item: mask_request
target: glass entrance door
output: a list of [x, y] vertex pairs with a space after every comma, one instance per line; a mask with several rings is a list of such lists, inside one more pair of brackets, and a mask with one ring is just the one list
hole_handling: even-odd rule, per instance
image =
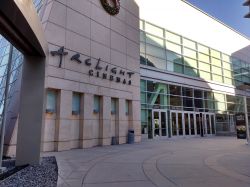
[[168, 130], [167, 115], [167, 111], [161, 110], [152, 110], [152, 128], [153, 138], [165, 136], [165, 137], [168, 136]]
[[170, 113], [171, 134], [173, 136], [197, 136], [195, 135], [203, 136], [215, 134], [215, 115], [212, 113], [201, 113], [185, 111], [177, 111], [172, 110]]
[[185, 129], [184, 124], [183, 120], [184, 122], [184, 117], [183, 112], [179, 111], [170, 111], [170, 115], [171, 131], [171, 136], [181, 136], [185, 135]]
[[196, 129], [196, 123], [195, 114], [192, 112], [184, 112], [184, 123], [185, 135], [187, 136], [191, 135], [189, 136], [193, 136], [197, 134]]
[[211, 113], [196, 113], [195, 116], [196, 120], [197, 134], [203, 137], [204, 136], [215, 134], [215, 114]]

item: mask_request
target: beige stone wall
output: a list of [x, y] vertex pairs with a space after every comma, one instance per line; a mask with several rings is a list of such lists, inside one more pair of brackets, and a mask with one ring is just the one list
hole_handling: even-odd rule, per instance
[[[128, 128], [134, 128], [137, 142], [141, 140], [140, 119], [140, 78], [139, 71], [140, 67], [139, 56], [139, 10], [136, 4], [133, 0], [122, 0], [120, 12], [117, 16], [110, 16], [102, 7], [99, 0], [49, 0], [45, 7], [42, 21], [50, 51], [54, 50], [58, 50], [61, 46], [65, 46], [65, 51], [70, 53], [63, 58], [61, 69], [59, 66], [59, 56], [50, 56], [49, 61], [46, 67], [46, 89], [53, 89], [57, 90], [57, 96], [58, 100], [56, 113], [52, 114], [46, 114], [45, 120], [43, 144], [43, 151], [56, 151], [67, 150], [75, 148], [86, 148], [101, 145], [111, 145], [111, 136], [117, 136], [120, 144], [126, 143]], [[124, 84], [89, 76], [88, 72], [89, 68], [83, 62], [90, 57], [92, 64], [94, 70], [94, 64], [100, 57], [102, 66], [115, 67], [127, 71], [131, 71], [135, 73], [132, 77], [132, 85]], [[73, 92], [81, 93], [81, 111], [79, 115], [72, 115], [72, 96]], [[101, 95], [101, 109], [99, 113], [93, 113], [94, 95]], [[111, 98], [117, 98], [117, 112], [113, 116], [111, 113]], [[84, 61], [80, 64], [70, 60], [71, 56], [77, 53], [81, 55], [80, 59]], [[130, 114], [126, 116], [125, 107], [125, 101], [130, 99]]]

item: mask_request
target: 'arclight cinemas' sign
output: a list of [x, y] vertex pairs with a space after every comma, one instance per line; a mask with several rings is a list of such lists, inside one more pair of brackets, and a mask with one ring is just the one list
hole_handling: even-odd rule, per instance
[[[134, 73], [135, 72], [128, 71], [121, 68], [119, 68], [112, 66], [108, 64], [104, 65], [106, 64], [100, 60], [102, 59], [100, 58], [94, 62], [91, 58], [88, 58], [83, 61], [79, 58], [82, 56], [78, 53], [76, 53], [69, 59], [72, 61], [74, 61], [80, 64], [84, 63], [86, 65], [85, 66], [89, 67], [89, 71], [88, 72], [89, 76], [108, 80], [118, 82], [116, 83], [120, 83], [130, 85], [132, 84], [131, 78]], [[61, 68], [63, 55], [64, 56], [68, 55], [68, 51], [67, 53], [62, 46], [59, 50], [50, 52], [52, 56], [58, 56], [60, 57], [59, 62], [59, 68]]]

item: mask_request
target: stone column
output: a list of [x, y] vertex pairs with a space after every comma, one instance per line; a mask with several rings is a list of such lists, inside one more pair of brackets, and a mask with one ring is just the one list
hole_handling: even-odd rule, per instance
[[135, 142], [140, 142], [141, 140], [141, 123], [140, 119], [141, 114], [140, 107], [140, 101], [133, 100], [129, 107], [130, 110], [128, 111], [131, 111], [131, 118], [132, 124], [130, 124], [130, 128], [133, 128], [134, 129], [135, 137]]
[[129, 122], [129, 115], [126, 115], [125, 110], [125, 99], [121, 98], [119, 98], [118, 101], [118, 121], [117, 125], [118, 123], [119, 138], [118, 142], [119, 144], [123, 144], [127, 142], [127, 137]]
[[101, 97], [101, 107], [99, 124], [100, 126], [99, 131], [100, 145], [104, 146], [105, 145], [110, 145], [111, 143], [111, 98], [106, 96], [102, 96], [104, 97]]
[[56, 145], [55, 150], [58, 151], [69, 150], [70, 148], [70, 142], [71, 128], [70, 123], [71, 125], [70, 117], [71, 119], [72, 107], [72, 91], [61, 90], [58, 95], [57, 110], [58, 108], [57, 112], [56, 129]]
[[92, 94], [86, 93], [84, 94], [83, 103], [83, 119], [80, 126], [80, 148], [88, 148], [93, 146], [94, 145], [93, 138], [93, 123], [95, 120], [93, 115], [94, 95]]
[[45, 68], [46, 58], [37, 57], [33, 56], [26, 56], [24, 59], [22, 77], [21, 93], [20, 108], [20, 115], [18, 129], [17, 139], [16, 160], [16, 165], [19, 166], [25, 164], [30, 164], [35, 165], [39, 164], [40, 159], [41, 139], [42, 129], [44, 122], [44, 103], [45, 91], [44, 87], [45, 79]]

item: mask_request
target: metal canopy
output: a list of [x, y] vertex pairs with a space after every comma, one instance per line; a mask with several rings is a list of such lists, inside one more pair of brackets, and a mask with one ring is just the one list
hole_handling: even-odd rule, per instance
[[29, 6], [32, 2], [29, 0], [1, 0], [0, 3], [0, 33], [9, 41], [20, 51], [24, 54], [37, 56], [41, 56], [45, 57], [47, 52], [47, 44], [43, 33], [42, 26], [36, 12], [34, 6]]

